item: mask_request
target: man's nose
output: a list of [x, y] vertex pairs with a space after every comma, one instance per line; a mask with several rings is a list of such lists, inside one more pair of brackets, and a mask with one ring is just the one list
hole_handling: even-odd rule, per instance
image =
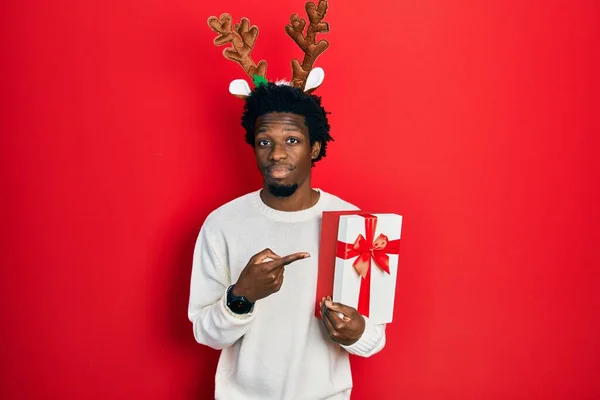
[[275, 144], [272, 148], [272, 150], [270, 154], [270, 158], [275, 161], [278, 161], [287, 158], [287, 153], [284, 145], [279, 144]]

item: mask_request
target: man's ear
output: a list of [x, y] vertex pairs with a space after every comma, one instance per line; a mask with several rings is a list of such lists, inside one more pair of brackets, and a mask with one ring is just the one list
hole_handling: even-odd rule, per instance
[[315, 142], [312, 146], [311, 153], [311, 157], [313, 160], [317, 158], [319, 156], [321, 148], [321, 141], [315, 141]]

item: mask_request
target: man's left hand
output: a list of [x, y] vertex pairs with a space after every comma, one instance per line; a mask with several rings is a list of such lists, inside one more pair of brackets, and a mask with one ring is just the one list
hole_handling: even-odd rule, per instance
[[334, 303], [330, 296], [321, 300], [321, 314], [323, 323], [327, 330], [332, 341], [346, 346], [351, 345], [360, 339], [365, 329], [365, 319], [355, 308], [338, 303]]

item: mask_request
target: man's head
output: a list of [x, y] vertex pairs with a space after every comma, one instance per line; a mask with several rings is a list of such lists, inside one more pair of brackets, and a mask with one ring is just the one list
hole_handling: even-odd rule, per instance
[[258, 166], [272, 194], [283, 197], [292, 195], [298, 186], [302, 185], [310, 177], [311, 169], [315, 162], [326, 156], [327, 142], [334, 139], [329, 135], [330, 127], [319, 97], [307, 94], [294, 87], [269, 83], [259, 86], [247, 97], [242, 118], [242, 125], [246, 131], [246, 140], [254, 149]]

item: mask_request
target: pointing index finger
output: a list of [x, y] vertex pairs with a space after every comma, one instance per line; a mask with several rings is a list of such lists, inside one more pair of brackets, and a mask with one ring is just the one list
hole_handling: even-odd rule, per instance
[[297, 252], [299, 253], [294, 253], [278, 259], [274, 261], [272, 261], [272, 266], [271, 270], [272, 270], [283, 267], [292, 263], [296, 261], [310, 257], [310, 254], [306, 252]]

